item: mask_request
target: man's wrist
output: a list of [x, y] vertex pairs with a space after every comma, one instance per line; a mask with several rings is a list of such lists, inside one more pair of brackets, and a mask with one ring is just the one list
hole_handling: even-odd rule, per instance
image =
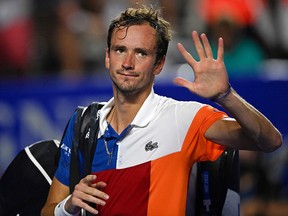
[[221, 93], [209, 99], [212, 101], [217, 103], [219, 102], [225, 98], [231, 93], [232, 89], [231, 85], [230, 84], [229, 82], [228, 85], [228, 89], [223, 93]]
[[76, 213], [72, 214], [68, 213], [65, 209], [65, 205], [67, 201], [70, 197], [72, 195], [69, 195], [69, 196], [64, 199], [64, 200], [57, 204], [54, 210], [54, 215], [57, 216], [78, 216], [80, 212], [80, 211]]

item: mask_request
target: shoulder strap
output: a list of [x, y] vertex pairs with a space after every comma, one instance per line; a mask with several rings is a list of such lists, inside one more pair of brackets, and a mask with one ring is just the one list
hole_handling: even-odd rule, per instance
[[85, 176], [91, 173], [91, 168], [93, 159], [97, 144], [97, 138], [99, 130], [99, 119], [98, 110], [100, 110], [103, 105], [101, 105], [97, 102], [92, 102], [87, 109], [87, 113], [88, 114], [84, 115], [80, 133], [81, 133], [80, 138], [82, 147], [84, 154], [85, 161], [84, 162], [84, 176]]
[[[96, 149], [97, 143], [97, 137], [99, 130], [99, 116], [98, 112], [102, 107], [103, 105], [97, 102], [92, 102], [87, 108], [83, 114], [83, 107], [78, 107], [76, 111], [76, 117], [74, 127], [74, 136], [72, 150], [71, 154], [70, 173], [70, 194], [74, 189], [75, 185], [79, 182], [82, 177], [87, 175], [91, 173], [91, 169], [93, 157]], [[80, 171], [79, 156], [78, 156], [80, 150], [83, 154], [84, 160], [84, 171], [82, 174]]]
[[80, 132], [81, 122], [81, 118], [84, 107], [78, 107], [76, 110], [76, 116], [74, 124], [74, 137], [71, 150], [70, 170], [70, 192], [71, 194], [74, 189], [75, 185], [79, 182], [80, 178], [79, 155], [78, 157], [79, 142]]

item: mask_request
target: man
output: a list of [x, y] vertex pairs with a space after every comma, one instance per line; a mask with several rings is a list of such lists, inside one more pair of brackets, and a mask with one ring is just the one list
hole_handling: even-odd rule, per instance
[[[185, 215], [186, 197], [189, 173], [192, 166], [196, 161], [215, 160], [222, 153], [226, 146], [238, 149], [255, 150], [270, 152], [281, 146], [282, 136], [269, 120], [244, 100], [230, 87], [227, 74], [223, 60], [224, 49], [223, 40], [219, 39], [217, 59], [213, 59], [211, 49], [205, 34], [198, 36], [197, 32], [193, 32], [192, 37], [201, 61], [195, 60], [179, 42], [178, 49], [194, 71], [195, 78], [193, 82], [180, 78], [175, 78], [175, 83], [188, 89], [193, 93], [205, 98], [214, 100], [229, 112], [234, 118], [230, 118], [224, 113], [210, 106], [194, 102], [181, 102], [155, 94], [153, 90], [154, 77], [161, 72], [164, 65], [168, 44], [171, 38], [171, 32], [168, 23], [160, 17], [157, 10], [143, 6], [137, 9], [130, 8], [121, 14], [119, 18], [112, 21], [108, 33], [108, 47], [106, 51], [105, 64], [111, 77], [114, 97], [100, 110], [100, 130], [98, 136], [98, 143], [92, 166], [92, 174], [84, 177], [75, 187], [74, 192], [69, 196], [69, 170], [70, 156], [69, 151], [73, 137], [73, 128], [74, 114], [67, 129], [62, 145], [62, 151], [59, 166], [52, 183], [46, 204], [42, 210], [42, 215], [79, 215], [81, 208], [94, 214], [109, 215]], [[93, 207], [86, 203], [97, 204]]]

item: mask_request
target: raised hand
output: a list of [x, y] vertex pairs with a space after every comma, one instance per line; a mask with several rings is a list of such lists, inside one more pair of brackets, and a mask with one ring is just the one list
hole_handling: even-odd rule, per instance
[[193, 41], [198, 55], [201, 60], [197, 61], [193, 57], [184, 47], [180, 42], [177, 46], [179, 51], [187, 62], [191, 67], [194, 73], [195, 80], [192, 82], [181, 77], [176, 77], [174, 80], [175, 83], [188, 89], [193, 93], [204, 98], [213, 98], [227, 91], [229, 87], [229, 82], [227, 73], [224, 62], [224, 43], [222, 38], [219, 38], [218, 43], [217, 59], [213, 58], [212, 50], [208, 40], [204, 33], [199, 36], [197, 32], [193, 30], [192, 35]]

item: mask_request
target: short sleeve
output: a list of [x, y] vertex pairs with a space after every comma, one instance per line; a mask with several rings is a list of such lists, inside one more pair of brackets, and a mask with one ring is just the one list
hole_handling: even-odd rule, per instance
[[204, 134], [210, 126], [218, 120], [227, 117], [227, 114], [209, 105], [205, 105], [198, 111], [193, 120], [189, 128], [184, 141], [184, 148], [187, 148], [187, 153], [189, 154], [190, 162], [192, 163], [200, 161], [208, 161], [206, 160], [212, 161], [216, 160], [223, 152], [225, 150], [225, 146], [220, 145], [205, 138]]
[[60, 144], [60, 149], [61, 147], [60, 153], [61, 151], [58, 167], [55, 173], [55, 177], [62, 183], [67, 186], [69, 186], [70, 166], [71, 151], [74, 134], [74, 123], [76, 115], [76, 113], [74, 113], [71, 118], [63, 135], [63, 138], [61, 143]]

